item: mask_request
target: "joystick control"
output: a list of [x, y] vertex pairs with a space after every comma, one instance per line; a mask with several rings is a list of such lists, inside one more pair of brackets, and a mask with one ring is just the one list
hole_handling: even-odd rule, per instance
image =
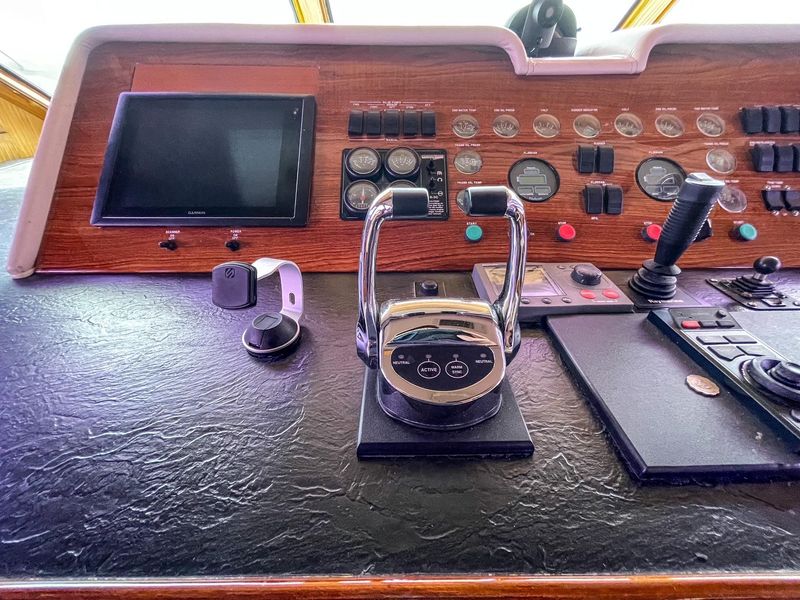
[[781, 267], [781, 262], [778, 257], [770, 256], [763, 256], [754, 261], [753, 266], [755, 273], [749, 276], [741, 276], [736, 278], [731, 282], [730, 286], [744, 297], [760, 299], [767, 298], [775, 294], [775, 288], [774, 283], [768, 280], [768, 276], [778, 271]]
[[669, 300], [675, 296], [677, 287], [677, 276], [682, 272], [676, 264], [678, 260], [695, 239], [710, 213], [720, 192], [725, 184], [703, 173], [692, 173], [685, 180], [665, 222], [657, 243], [654, 259], [645, 261], [642, 266], [629, 282], [630, 288], [646, 298], [657, 300]]
[[571, 279], [581, 285], [594, 286], [599, 284], [602, 280], [602, 272], [598, 268], [591, 264], [578, 264], [574, 266], [570, 275]]

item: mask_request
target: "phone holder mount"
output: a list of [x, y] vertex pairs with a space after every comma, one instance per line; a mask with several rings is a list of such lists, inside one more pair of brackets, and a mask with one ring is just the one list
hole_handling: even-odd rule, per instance
[[[528, 233], [522, 201], [508, 187], [471, 187], [459, 194], [458, 204], [468, 216], [505, 217], [510, 221], [510, 248], [503, 291], [494, 303], [468, 298], [429, 297], [387, 301], [378, 309], [375, 290], [375, 277], [379, 231], [383, 221], [424, 218], [427, 214], [428, 192], [419, 188], [391, 188], [378, 195], [367, 212], [364, 225], [358, 275], [359, 315], [356, 330], [357, 354], [368, 367], [360, 439], [360, 456], [364, 433], [364, 413], [370, 403], [376, 404], [395, 421], [429, 432], [459, 432], [495, 417], [508, 404], [508, 415], [499, 421], [508, 425], [517, 416], [522, 425], [524, 436], [517, 427], [515, 435], [527, 438], [526, 453], [531, 454], [533, 447], [505, 377], [506, 365], [513, 359], [520, 346], [518, 314], [524, 276]], [[487, 451], [467, 452], [473, 454], [516, 453]], [[398, 455], [404, 452], [390, 452], [382, 455]], [[422, 452], [422, 454], [463, 452]], [[450, 443], [451, 450], [458, 444]]]
[[259, 280], [266, 278], [277, 272], [280, 278], [282, 305], [279, 312], [268, 312], [258, 315], [242, 334], [242, 343], [249, 354], [257, 358], [272, 358], [285, 356], [296, 348], [300, 340], [301, 332], [299, 321], [303, 312], [303, 294], [302, 275], [297, 265], [291, 261], [268, 258], [261, 258], [251, 264], [237, 261], [226, 262], [216, 266], [212, 271], [212, 301], [215, 305], [228, 310], [238, 310], [255, 306], [257, 302], [257, 285]]

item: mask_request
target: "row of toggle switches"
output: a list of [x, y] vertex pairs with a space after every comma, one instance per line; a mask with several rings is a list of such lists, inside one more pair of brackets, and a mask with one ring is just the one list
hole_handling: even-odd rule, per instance
[[791, 211], [796, 211], [800, 210], [800, 190], [796, 189], [764, 189], [762, 192], [762, 198], [767, 209], [771, 211], [781, 210], [785, 208]]
[[613, 173], [614, 169], [614, 150], [612, 146], [602, 145], [604, 146], [579, 145], [575, 157], [575, 165], [578, 172], [584, 174], [590, 174], [594, 173], [609, 174]]
[[621, 187], [617, 185], [607, 184], [588, 184], [584, 187], [583, 196], [585, 210], [587, 214], [601, 214], [620, 215], [623, 210], [623, 191]]
[[758, 172], [800, 172], [800, 143], [791, 144], [757, 143], [751, 149], [751, 156], [754, 170]]
[[800, 133], [800, 109], [795, 106], [755, 106], [742, 108], [740, 113], [743, 129], [746, 134], [753, 134], [766, 133], [770, 134], [779, 133]]
[[436, 136], [436, 114], [432, 111], [397, 110], [371, 111], [352, 110], [349, 115], [348, 126], [348, 136], [353, 137], [369, 136], [374, 137], [383, 135], [389, 137], [416, 137], [420, 135], [428, 137]]

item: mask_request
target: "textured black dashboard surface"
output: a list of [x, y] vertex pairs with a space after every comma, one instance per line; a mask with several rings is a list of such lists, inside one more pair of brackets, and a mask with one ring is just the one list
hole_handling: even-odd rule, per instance
[[[266, 366], [246, 356], [238, 341], [250, 312], [224, 312], [210, 305], [208, 278], [184, 276], [48, 276], [14, 282], [3, 272], [0, 282], [0, 574], [4, 577], [438, 573], [478, 572], [575, 573], [602, 572], [800, 570], [800, 484], [790, 483], [670, 487], [640, 486], [627, 474], [600, 424], [541, 329], [528, 329], [509, 376], [537, 447], [532, 460], [434, 460], [356, 461], [355, 448], [363, 367], [354, 354], [355, 276], [317, 274], [306, 278], [305, 338], [298, 352], [284, 362]], [[800, 354], [800, 316], [745, 314], [743, 324], [762, 323], [761, 336], [784, 352]], [[0, 194], [0, 255], [4, 261], [21, 191]], [[413, 278], [396, 275], [380, 277], [383, 296], [409, 295]], [[442, 275], [450, 295], [472, 292], [468, 273]], [[685, 278], [694, 292], [712, 300], [721, 298], [696, 273]], [[799, 273], [782, 276], [795, 289], [800, 288]], [[598, 339], [598, 352], [613, 352]]]

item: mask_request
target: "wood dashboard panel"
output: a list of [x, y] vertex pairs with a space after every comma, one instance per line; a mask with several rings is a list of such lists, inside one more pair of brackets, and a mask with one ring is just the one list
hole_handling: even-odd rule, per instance
[[[529, 261], [589, 261], [606, 268], [635, 268], [655, 250], [640, 234], [644, 224], [663, 221], [671, 205], [648, 198], [635, 183], [635, 167], [646, 158], [663, 155], [680, 163], [686, 172], [707, 171], [706, 154], [711, 147], [725, 147], [736, 156], [737, 170], [724, 178], [748, 195], [747, 210], [733, 215], [716, 206], [712, 214], [714, 236], [691, 247], [681, 262], [683, 267], [746, 266], [762, 254], [777, 254], [787, 266], [800, 266], [800, 214], [784, 210], [772, 213], [765, 209], [760, 192], [767, 185], [800, 187], [799, 173], [755, 173], [748, 155], [753, 141], [799, 142], [798, 135], [746, 136], [737, 116], [741, 106], [796, 103], [800, 99], [799, 46], [674, 45], [658, 47], [652, 53], [646, 70], [638, 75], [516, 77], [503, 50], [483, 47], [391, 47], [109, 43], [92, 52], [82, 85], [37, 266], [37, 271], [202, 272], [225, 260], [252, 260], [265, 255], [295, 260], [305, 272], [356, 271], [362, 223], [339, 218], [342, 150], [358, 146], [440, 148], [447, 150], [450, 216], [448, 221], [388, 223], [382, 231], [379, 267], [384, 270], [465, 270], [477, 262], [504, 260], [507, 240], [505, 220], [481, 219], [485, 238], [474, 244], [463, 238], [467, 219], [455, 206], [455, 193], [471, 184], [507, 184], [509, 167], [524, 157], [543, 158], [560, 173], [560, 190], [549, 202], [526, 204], [530, 231]], [[316, 137], [310, 220], [306, 228], [243, 228], [237, 232], [242, 248], [236, 253], [224, 248], [232, 229], [203, 227], [91, 227], [89, 220], [118, 94], [132, 89], [135, 71], [158, 64], [157, 74], [135, 88], [150, 89], [173, 74], [177, 87], [199, 91], [254, 91], [251, 67], [281, 68], [280, 92], [292, 90], [290, 69], [296, 69], [297, 92], [307, 91], [309, 69], [318, 74]], [[346, 122], [350, 109], [388, 108], [434, 109], [438, 127], [435, 138], [349, 140]], [[623, 215], [587, 215], [582, 204], [583, 185], [599, 181], [621, 185], [626, 196]], [[574, 167], [574, 154], [578, 144], [608, 144], [615, 148], [616, 166], [612, 175], [580, 175]], [[452, 166], [455, 154], [466, 147], [479, 151], [484, 165], [476, 175], [464, 176]], [[653, 120], [664, 111], [676, 114], [687, 127], [684, 136], [670, 139], [656, 132]], [[614, 130], [613, 120], [621, 112], [633, 112], [645, 123], [642, 136], [626, 139]], [[573, 118], [584, 111], [598, 116], [603, 132], [592, 141], [579, 137], [572, 127]], [[694, 123], [701, 112], [712, 112], [724, 119], [726, 132], [716, 139], [702, 136]], [[454, 116], [466, 112], [477, 118], [481, 131], [469, 141], [457, 137], [450, 128]], [[492, 120], [503, 111], [515, 115], [522, 127], [515, 138], [503, 139], [492, 131]], [[559, 136], [546, 140], [533, 132], [532, 120], [544, 111], [560, 119]], [[758, 228], [758, 239], [747, 243], [733, 238], [732, 229], [745, 221]], [[563, 221], [575, 226], [578, 236], [570, 243], [558, 241], [554, 230]], [[172, 234], [179, 248], [168, 252], [157, 245]], [[212, 64], [214, 76], [206, 80], [195, 75]]]

